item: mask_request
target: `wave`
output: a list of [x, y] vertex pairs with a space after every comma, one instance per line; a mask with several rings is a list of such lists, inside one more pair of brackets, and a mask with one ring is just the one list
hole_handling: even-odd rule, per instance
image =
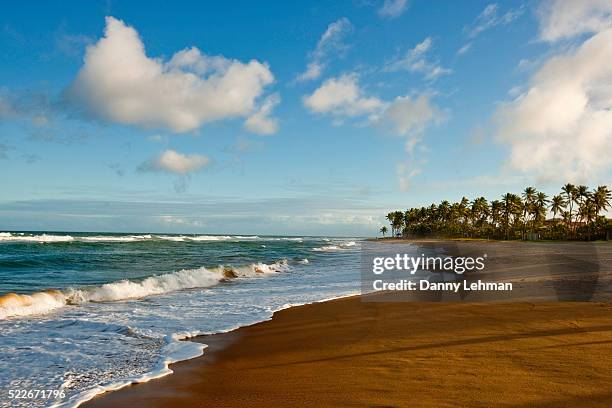
[[328, 245], [326, 246], [313, 248], [312, 251], [319, 252], [327, 252], [340, 251], [348, 249], [356, 245], [356, 241], [347, 241], [349, 242], [345, 242], [335, 245]]
[[24, 295], [13, 293], [9, 293], [0, 297], [0, 319], [5, 319], [9, 317], [31, 315], [43, 314], [62, 307], [66, 305], [66, 296], [62, 292], [55, 290], [49, 290], [28, 295]]
[[186, 269], [175, 272], [149, 277], [139, 281], [123, 280], [92, 287], [76, 289], [71, 288], [64, 291], [52, 290], [26, 295], [11, 293], [0, 296], [0, 319], [23, 316], [43, 314], [68, 305], [76, 305], [91, 302], [105, 302], [137, 299], [153, 295], [158, 295], [181, 290], [210, 287], [229, 279], [251, 277], [288, 271], [290, 269], [287, 260], [283, 260], [269, 264], [260, 262], [242, 266], [234, 267], [220, 265], [212, 268], [201, 267], [194, 269]]
[[74, 237], [67, 235], [51, 235], [47, 234], [33, 235], [27, 235], [23, 233], [17, 233], [15, 234], [4, 232], [0, 234], [0, 241], [19, 242], [36, 242], [40, 243], [63, 242], [69, 242], [74, 241]]
[[350, 292], [322, 299], [292, 303], [286, 303], [269, 311], [268, 316], [250, 321], [244, 321], [230, 328], [210, 332], [196, 331], [189, 333], [176, 333], [168, 337], [168, 342], [164, 348], [158, 364], [150, 371], [137, 376], [130, 377], [107, 384], [101, 384], [85, 390], [63, 402], [59, 401], [50, 407], [54, 408], [65, 407], [77, 408], [97, 396], [105, 393], [119, 390], [133, 384], [145, 383], [174, 373], [169, 366], [177, 362], [191, 359], [202, 356], [209, 345], [189, 340], [197, 336], [231, 332], [240, 328], [260, 322], [270, 320], [276, 312], [298, 306], [309, 304], [315, 304], [359, 295], [361, 292]]
[[91, 242], [131, 242], [142, 241], [152, 239], [152, 236], [147, 234], [148, 235], [141, 235], [119, 236], [93, 236], [79, 237], [78, 239], [82, 241]]
[[104, 235], [94, 236], [70, 235], [36, 234], [20, 233], [0, 232], [0, 242], [24, 242], [47, 243], [73, 242], [104, 243], [139, 242], [150, 240], [161, 240], [177, 242], [208, 242], [231, 241], [250, 241], [254, 240], [267, 241], [286, 241], [303, 242], [305, 238], [299, 237], [262, 237], [255, 235], [251, 236], [233, 235], [160, 235], [142, 234], [144, 235]]
[[195, 241], [224, 241], [233, 239], [233, 237], [231, 236], [220, 236], [200, 235], [202, 236], [198, 236], [186, 237], [190, 240]]

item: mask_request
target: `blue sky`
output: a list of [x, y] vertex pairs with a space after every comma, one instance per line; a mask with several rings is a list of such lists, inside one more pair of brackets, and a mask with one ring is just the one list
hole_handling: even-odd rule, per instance
[[0, 230], [145, 231], [214, 233], [374, 235], [389, 210], [481, 195], [493, 199], [507, 191], [519, 191], [529, 184], [554, 194], [564, 182], [610, 184], [612, 69], [606, 62], [612, 53], [612, 6], [607, 2], [451, 2], [358, 0], [334, 2], [238, 2], [224, 3], [151, 1], [145, 8], [138, 2], [19, 2], [0, 5]]

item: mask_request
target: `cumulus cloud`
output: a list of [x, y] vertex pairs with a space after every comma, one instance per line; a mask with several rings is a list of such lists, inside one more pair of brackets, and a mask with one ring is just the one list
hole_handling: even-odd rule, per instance
[[[583, 181], [589, 180], [609, 169], [612, 162], [612, 64], [612, 28], [606, 28], [585, 41], [576, 48], [550, 57], [531, 78], [525, 91], [512, 101], [501, 106], [495, 115], [498, 126], [497, 137], [511, 148], [509, 162], [514, 169], [533, 174], [541, 179]], [[561, 28], [549, 32], [548, 38], [566, 38], [569, 33], [563, 34]], [[578, 23], [584, 17], [583, 8], [579, 8], [574, 17]], [[602, 21], [606, 13], [600, 15], [591, 21]], [[571, 32], [575, 26], [568, 23]], [[564, 5], [562, 12], [567, 12]]]
[[276, 133], [278, 127], [278, 123], [276, 119], [270, 117], [271, 114], [275, 106], [280, 103], [280, 96], [277, 94], [273, 94], [264, 100], [257, 111], [248, 118], [245, 122], [245, 128], [254, 133], [265, 135]]
[[441, 76], [451, 74], [452, 70], [442, 67], [439, 63], [432, 61], [428, 58], [428, 54], [433, 45], [433, 41], [431, 37], [427, 37], [427, 38], [410, 50], [402, 57], [394, 59], [385, 66], [385, 70], [390, 72], [402, 70], [415, 73], [420, 73], [424, 75], [427, 80], [434, 80]]
[[306, 81], [318, 79], [322, 74], [326, 67], [330, 56], [344, 53], [348, 49], [348, 45], [344, 41], [346, 36], [352, 32], [353, 27], [348, 18], [344, 17], [330, 24], [320, 38], [314, 51], [310, 53], [306, 70], [297, 77], [297, 81]]
[[443, 118], [442, 112], [432, 101], [432, 94], [427, 93], [411, 96], [400, 96], [390, 101], [386, 101], [373, 96], [367, 96], [360, 87], [356, 75], [352, 74], [347, 74], [336, 78], [329, 79], [310, 95], [303, 97], [304, 105], [314, 113], [331, 115], [336, 122], [348, 117], [365, 117], [366, 124], [387, 129], [393, 133], [406, 139], [405, 148], [407, 155], [405, 162], [398, 164], [397, 171], [401, 190], [405, 191], [410, 186], [410, 180], [422, 171], [413, 157], [413, 153], [416, 147], [421, 141], [425, 130], [430, 124], [440, 122]]
[[327, 80], [317, 89], [310, 95], [304, 96], [303, 101], [305, 106], [315, 113], [330, 113], [336, 116], [356, 116], [374, 113], [384, 107], [384, 103], [379, 99], [375, 97], [368, 97], [364, 95], [358, 83], [357, 76], [353, 74], [346, 74], [336, 78], [331, 78]]
[[[425, 130], [426, 126], [435, 121], [440, 121], [442, 117], [440, 110], [432, 103], [430, 94], [422, 94], [412, 98], [409, 96], [399, 96], [387, 107], [382, 116], [382, 122], [390, 125], [396, 134], [413, 138], [418, 137]], [[411, 141], [417, 139], [409, 139], [407, 146], [407, 151], [412, 151], [416, 142]]]
[[143, 163], [139, 168], [140, 171], [155, 171], [172, 173], [184, 176], [199, 170], [211, 163], [208, 157], [197, 154], [182, 154], [173, 150], [169, 149], [158, 156]]
[[209, 56], [194, 47], [177, 52], [169, 61], [147, 56], [144, 45], [137, 31], [118, 19], [107, 17], [104, 37], [94, 44], [87, 47], [84, 63], [76, 78], [67, 91], [68, 100], [88, 113], [108, 121], [147, 128], [156, 127], [166, 128], [176, 132], [184, 132], [194, 130], [207, 123], [230, 118], [249, 118], [260, 109], [257, 103], [267, 86], [274, 82], [274, 77], [267, 64], [254, 60], [243, 62], [219, 56]]
[[311, 94], [304, 96], [303, 103], [311, 112], [319, 114], [328, 114], [336, 118], [365, 116], [370, 124], [377, 125], [382, 125], [390, 129], [393, 133], [403, 136], [415, 136], [423, 132], [426, 126], [433, 121], [440, 121], [442, 112], [431, 102], [431, 94], [426, 93], [414, 96], [400, 96], [390, 101], [386, 101], [374, 96], [369, 96], [361, 89], [356, 74], [346, 74], [336, 78], [331, 78], [327, 80]]
[[408, 5], [408, 0], [384, 0], [383, 4], [378, 10], [379, 16], [389, 18], [394, 18], [400, 16], [406, 9]]
[[516, 9], [511, 9], [500, 15], [499, 5], [495, 4], [488, 4], [483, 10], [476, 19], [474, 23], [469, 27], [465, 27], [464, 31], [467, 32], [468, 37], [473, 38], [485, 31], [497, 26], [510, 24], [524, 13], [524, 7], [520, 7]]
[[607, 0], [571, 1], [557, 0], [553, 0], [543, 3], [538, 10], [538, 14], [540, 22], [540, 39], [551, 42], [559, 40], [573, 37], [577, 35], [588, 33], [590, 34], [600, 32], [612, 27], [612, 2]]

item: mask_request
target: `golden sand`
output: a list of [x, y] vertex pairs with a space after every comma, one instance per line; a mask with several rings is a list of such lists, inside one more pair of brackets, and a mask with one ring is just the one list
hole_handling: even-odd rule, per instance
[[335, 406], [488, 407], [611, 407], [612, 400], [612, 303], [369, 303], [356, 297], [292, 308], [276, 313], [272, 320], [228, 333], [199, 338], [211, 346], [203, 357], [172, 365], [175, 374], [98, 397], [84, 406], [90, 407], [177, 407], [250, 407], [291, 406], [312, 407]]

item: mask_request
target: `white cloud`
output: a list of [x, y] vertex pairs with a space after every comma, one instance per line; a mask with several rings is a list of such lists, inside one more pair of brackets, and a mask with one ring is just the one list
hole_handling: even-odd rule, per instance
[[384, 103], [379, 99], [375, 97], [365, 97], [359, 86], [356, 75], [352, 74], [346, 74], [336, 78], [331, 78], [327, 80], [317, 89], [310, 95], [304, 97], [303, 102], [305, 106], [315, 113], [330, 113], [336, 116], [357, 116], [365, 114], [372, 114], [384, 107]]
[[509, 9], [506, 13], [499, 15], [499, 6], [494, 3], [486, 6], [477, 18], [471, 27], [466, 27], [465, 30], [470, 38], [474, 38], [483, 32], [497, 26], [510, 24], [524, 13], [524, 7], [520, 7], [517, 9]]
[[327, 61], [331, 55], [336, 55], [344, 53], [349, 48], [344, 41], [345, 37], [352, 32], [353, 26], [347, 18], [343, 17], [330, 24], [320, 38], [315, 49], [309, 56], [309, 60], [306, 71], [298, 75], [297, 81], [305, 81], [317, 79], [321, 76], [327, 65]]
[[149, 160], [142, 164], [139, 168], [140, 171], [158, 171], [178, 174], [183, 176], [201, 169], [209, 164], [210, 160], [208, 157], [197, 154], [182, 154], [170, 149], [165, 151], [157, 157]]
[[467, 53], [471, 48], [473, 43], [469, 42], [464, 45], [457, 51], [457, 55], [463, 55]]
[[442, 67], [436, 62], [430, 61], [427, 56], [433, 45], [433, 41], [431, 37], [427, 37], [427, 38], [410, 50], [403, 56], [392, 61], [386, 65], [385, 70], [390, 72], [403, 70], [416, 73], [420, 73], [424, 75], [427, 80], [434, 80], [443, 75], [447, 75], [452, 73], [452, 70]]
[[[442, 115], [437, 107], [431, 103], [431, 95], [427, 94], [422, 94], [414, 98], [407, 96], [401, 96], [396, 98], [387, 108], [382, 116], [382, 121], [388, 123], [397, 135], [416, 137], [424, 131], [425, 127], [433, 121], [437, 121], [441, 120]], [[419, 140], [417, 139], [410, 139], [407, 144], [407, 150], [411, 151], [416, 143], [412, 140]]]
[[[510, 146], [510, 165], [517, 170], [530, 173], [541, 179], [571, 181], [585, 181], [604, 173], [612, 163], [612, 64], [612, 28], [607, 28], [583, 42], [579, 47], [550, 57], [532, 77], [525, 91], [513, 101], [500, 107], [497, 112], [498, 138]], [[564, 38], [560, 31], [555, 31], [555, 38]]]
[[297, 81], [304, 81], [315, 80], [321, 76], [324, 69], [325, 65], [319, 62], [312, 61], [307, 64], [307, 69], [297, 77]]
[[538, 10], [538, 14], [540, 21], [540, 39], [550, 42], [573, 37], [582, 34], [600, 32], [608, 28], [612, 27], [612, 2], [607, 0], [569, 1], [565, 0], [553, 0], [543, 3]]
[[406, 9], [408, 5], [408, 0], [384, 0], [383, 5], [378, 9], [378, 13], [381, 17], [394, 18], [400, 16]]
[[390, 101], [386, 101], [373, 96], [367, 96], [360, 86], [356, 74], [346, 74], [336, 78], [328, 79], [310, 95], [304, 96], [303, 100], [304, 104], [311, 112], [321, 114], [330, 114], [337, 120], [341, 121], [343, 117], [353, 117], [366, 116], [369, 124], [380, 125], [389, 129], [397, 135], [413, 137], [420, 135], [429, 123], [441, 120], [442, 116], [441, 112], [431, 101], [431, 94], [425, 93], [414, 97], [406, 96], [400, 96]]
[[175, 132], [184, 132], [196, 129], [206, 123], [229, 118], [248, 118], [258, 110], [257, 101], [264, 91], [265, 87], [273, 82], [274, 78], [267, 64], [252, 60], [246, 63], [218, 56], [209, 56], [202, 53], [196, 48], [185, 49], [176, 53], [168, 62], [147, 56], [143, 42], [135, 29], [112, 17], [107, 16], [105, 34], [97, 43], [87, 47], [84, 63], [75, 80], [68, 90], [68, 97], [76, 106], [83, 107], [91, 114], [116, 123], [135, 125], [147, 128], [156, 127], [167, 128]]
[[359, 86], [356, 75], [352, 74], [326, 80], [313, 94], [303, 97], [304, 104], [314, 113], [331, 115], [336, 123], [342, 124], [342, 119], [348, 117], [366, 117], [366, 124], [385, 128], [397, 135], [406, 138], [405, 147], [408, 158], [404, 163], [398, 164], [397, 171], [401, 190], [406, 191], [409, 187], [411, 179], [419, 174], [421, 170], [414, 165], [413, 154], [416, 147], [422, 140], [425, 129], [431, 124], [442, 121], [443, 115], [439, 108], [431, 102], [432, 94], [424, 94], [413, 96], [400, 96], [390, 101], [385, 101], [375, 97], [367, 96]]
[[280, 96], [277, 94], [273, 94], [264, 100], [261, 104], [258, 110], [245, 121], [245, 128], [254, 133], [265, 135], [276, 133], [278, 126], [277, 120], [270, 117], [271, 114], [275, 106], [280, 103]]

